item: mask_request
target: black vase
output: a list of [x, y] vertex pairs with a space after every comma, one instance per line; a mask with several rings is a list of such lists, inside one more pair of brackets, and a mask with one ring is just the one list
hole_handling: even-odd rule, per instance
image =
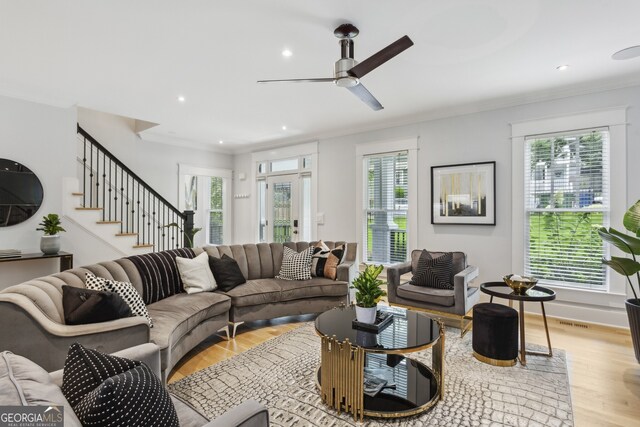
[[626, 302], [626, 308], [630, 327], [630, 331], [633, 344], [637, 361], [640, 363], [640, 299], [627, 299]]

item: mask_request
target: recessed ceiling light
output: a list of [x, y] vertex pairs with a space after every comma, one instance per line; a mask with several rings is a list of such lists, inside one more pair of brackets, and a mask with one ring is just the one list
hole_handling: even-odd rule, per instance
[[184, 96], [178, 96], [177, 100], [179, 101], [177, 102], [184, 103], [186, 99], [185, 98]]
[[286, 125], [283, 125], [282, 128], [282, 130], [287, 130], [287, 129]]
[[561, 65], [555, 68], [559, 71], [564, 71], [568, 69], [569, 67], [569, 65], [568, 64], [565, 64]]
[[282, 52], [282, 55], [285, 57], [291, 57], [293, 55], [292, 51], [288, 49], [284, 49]]
[[223, 140], [219, 140], [219, 142], [218, 140], [219, 144], [223, 144]]
[[626, 48], [616, 52], [612, 55], [612, 59], [617, 60], [622, 60], [631, 59], [640, 56], [640, 45], [636, 45], [638, 46], [634, 46]]

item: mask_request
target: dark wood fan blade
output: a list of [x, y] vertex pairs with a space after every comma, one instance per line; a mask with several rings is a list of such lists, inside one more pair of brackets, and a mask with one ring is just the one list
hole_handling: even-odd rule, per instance
[[374, 96], [361, 84], [357, 84], [356, 86], [348, 87], [346, 88], [374, 110], [376, 111], [380, 110], [384, 108]]
[[410, 47], [415, 43], [406, 35], [368, 58], [352, 68], [347, 72], [352, 76], [359, 78], [361, 78], [365, 75], [391, 59]]
[[295, 83], [318, 82], [332, 82], [336, 79], [332, 78], [312, 78], [310, 79], [295, 79], [273, 80], [260, 80], [256, 82], [259, 83], [280, 83], [291, 82]]

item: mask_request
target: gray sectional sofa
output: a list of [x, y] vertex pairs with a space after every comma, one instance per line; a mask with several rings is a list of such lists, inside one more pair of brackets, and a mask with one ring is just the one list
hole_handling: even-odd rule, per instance
[[283, 245], [299, 251], [316, 242], [310, 242], [232, 245], [228, 246], [211, 246], [194, 249], [196, 256], [204, 251], [216, 258], [226, 254], [236, 260], [247, 282], [227, 292], [179, 293], [147, 305], [155, 327], [149, 328], [143, 317], [132, 317], [86, 325], [65, 325], [62, 303], [62, 285], [83, 287], [87, 270], [103, 278], [130, 282], [142, 295], [142, 281], [136, 266], [127, 258], [95, 264], [32, 280], [7, 288], [0, 293], [0, 351], [7, 350], [26, 357], [50, 372], [63, 367], [69, 344], [76, 342], [103, 352], [112, 353], [122, 349], [149, 342], [155, 343], [160, 349], [160, 365], [162, 380], [166, 379], [171, 370], [181, 358], [204, 339], [219, 331], [229, 333], [228, 326], [235, 328], [244, 321], [261, 320], [291, 315], [318, 313], [348, 302], [348, 286], [357, 271], [356, 259], [357, 247], [356, 243], [325, 242], [330, 249], [345, 243], [346, 249], [342, 264], [338, 265], [337, 280], [318, 278], [306, 281], [288, 281], [274, 278], [281, 268]]
[[[44, 369], [33, 362], [21, 356], [9, 353], [0, 353], [0, 405], [22, 406], [33, 405], [49, 405], [64, 406], [64, 427], [82, 426], [60, 388], [62, 381], [62, 369], [48, 374]], [[209, 421], [185, 402], [171, 395], [181, 427], [269, 427], [269, 418], [267, 408], [255, 401], [249, 400], [230, 410], [214, 420]], [[150, 367], [156, 375], [160, 376], [160, 354], [158, 346], [148, 343], [123, 350], [114, 354], [121, 357], [142, 361]]]

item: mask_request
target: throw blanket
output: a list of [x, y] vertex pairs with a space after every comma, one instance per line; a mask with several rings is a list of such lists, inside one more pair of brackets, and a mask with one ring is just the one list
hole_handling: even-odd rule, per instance
[[194, 258], [195, 254], [193, 250], [189, 248], [177, 249], [128, 257], [136, 267], [142, 279], [143, 295], [144, 304], [148, 305], [173, 295], [184, 291], [183, 284], [178, 271], [175, 259], [177, 256], [185, 258]]

